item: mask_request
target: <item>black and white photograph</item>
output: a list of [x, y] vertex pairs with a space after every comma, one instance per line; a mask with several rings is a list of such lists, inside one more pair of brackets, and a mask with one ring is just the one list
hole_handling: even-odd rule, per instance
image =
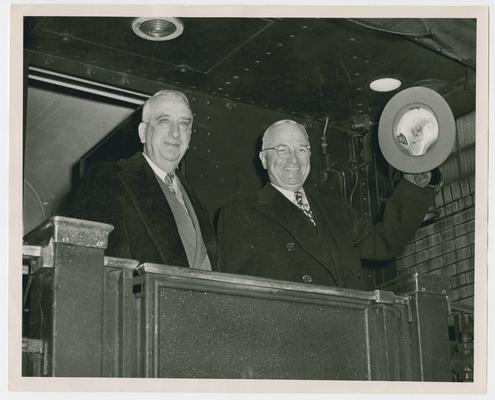
[[488, 122], [487, 91], [479, 83], [487, 80], [487, 7], [385, 8], [381, 12], [345, 12], [327, 7], [229, 9], [200, 7], [107, 7], [99, 11], [86, 6], [79, 10], [36, 7], [12, 9], [22, 35], [10, 43], [18, 48], [20, 64], [15, 73], [21, 83], [10, 90], [18, 106], [16, 139], [20, 153], [16, 161], [22, 203], [14, 245], [22, 249], [22, 265], [10, 266], [18, 294], [14, 312], [19, 326], [10, 340], [23, 344], [9, 350], [9, 375], [17, 391], [32, 384], [47, 391], [55, 378], [118, 378], [112, 390], [125, 390], [132, 377], [145, 386], [149, 382], [210, 382], [247, 388], [250, 382], [295, 385], [328, 384], [323, 391], [331, 392], [334, 386], [396, 382], [415, 383], [435, 392], [435, 382], [448, 393], [480, 393], [486, 389], [487, 164]]

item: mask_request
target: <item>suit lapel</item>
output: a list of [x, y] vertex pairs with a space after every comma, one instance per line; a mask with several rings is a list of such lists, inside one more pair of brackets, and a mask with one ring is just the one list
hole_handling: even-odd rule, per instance
[[188, 265], [187, 257], [179, 234], [173, 214], [162, 191], [155, 175], [140, 152], [130, 159], [119, 161], [122, 170], [120, 174], [120, 178], [129, 195], [132, 200], [137, 211], [141, 217], [152, 241], [156, 247], [164, 263], [175, 265]]
[[338, 226], [338, 223], [332, 217], [331, 211], [328, 206], [323, 205], [310, 191], [305, 190], [308, 200], [313, 211], [318, 225], [320, 238], [328, 255], [332, 260], [331, 266], [332, 272], [339, 286], [343, 285], [342, 277], [339, 272], [339, 266], [344, 264], [343, 263], [339, 256], [338, 237], [334, 227]]
[[[322, 251], [322, 247], [316, 230], [308, 221], [306, 216], [292, 203], [269, 183], [258, 193], [258, 201], [255, 208], [289, 232], [292, 237], [298, 242], [307, 253], [328, 270], [329, 263]], [[331, 272], [333, 276], [333, 270]]]

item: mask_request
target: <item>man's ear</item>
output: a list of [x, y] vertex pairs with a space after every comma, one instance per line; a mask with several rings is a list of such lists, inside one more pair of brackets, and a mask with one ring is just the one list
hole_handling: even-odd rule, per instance
[[141, 122], [138, 127], [138, 131], [141, 143], [143, 143], [143, 145], [146, 141], [146, 123], [142, 122]]
[[260, 152], [259, 153], [259, 157], [261, 161], [262, 165], [264, 169], [267, 169], [266, 162], [266, 156], [264, 152], [262, 151]]

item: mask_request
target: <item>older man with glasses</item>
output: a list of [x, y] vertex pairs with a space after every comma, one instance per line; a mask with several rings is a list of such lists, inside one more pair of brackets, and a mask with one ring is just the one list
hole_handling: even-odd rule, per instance
[[428, 185], [432, 174], [426, 173], [426, 179], [410, 175], [401, 180], [387, 204], [382, 223], [373, 225], [358, 218], [352, 208], [347, 204], [317, 195], [304, 185], [310, 171], [310, 161], [311, 151], [306, 130], [301, 124], [291, 120], [284, 120], [273, 123], [264, 133], [262, 149], [259, 155], [263, 167], [267, 170], [270, 182], [258, 192], [256, 198], [237, 202], [224, 208], [220, 214], [218, 226], [221, 251], [221, 271], [300, 282], [358, 289], [365, 289], [362, 274], [361, 259], [387, 260], [395, 257], [412, 237], [434, 199], [435, 189]]

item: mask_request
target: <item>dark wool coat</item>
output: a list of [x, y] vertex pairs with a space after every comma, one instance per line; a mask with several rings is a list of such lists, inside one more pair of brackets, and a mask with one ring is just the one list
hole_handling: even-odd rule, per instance
[[269, 183], [258, 192], [256, 199], [241, 201], [228, 206], [221, 211], [219, 219], [219, 235], [221, 271], [292, 281], [359, 289], [365, 289], [361, 277], [362, 269], [360, 259], [388, 260], [394, 258], [413, 236], [434, 199], [434, 190], [430, 188], [423, 189], [402, 179], [386, 205], [382, 223], [374, 225], [357, 218], [352, 208], [344, 203], [319, 196], [304, 188], [317, 225], [316, 229], [299, 209]]
[[[114, 226], [114, 230], [110, 233], [108, 248], [105, 255], [176, 266], [189, 266], [187, 258], [175, 221], [173, 214], [153, 171], [141, 153], [136, 153], [133, 157], [115, 162], [96, 163], [91, 169], [80, 190], [75, 214], [77, 218], [107, 223]], [[216, 239], [208, 215], [181, 174], [177, 173], [182, 184], [188, 194], [197, 216], [210, 261], [213, 267], [217, 262]]]

